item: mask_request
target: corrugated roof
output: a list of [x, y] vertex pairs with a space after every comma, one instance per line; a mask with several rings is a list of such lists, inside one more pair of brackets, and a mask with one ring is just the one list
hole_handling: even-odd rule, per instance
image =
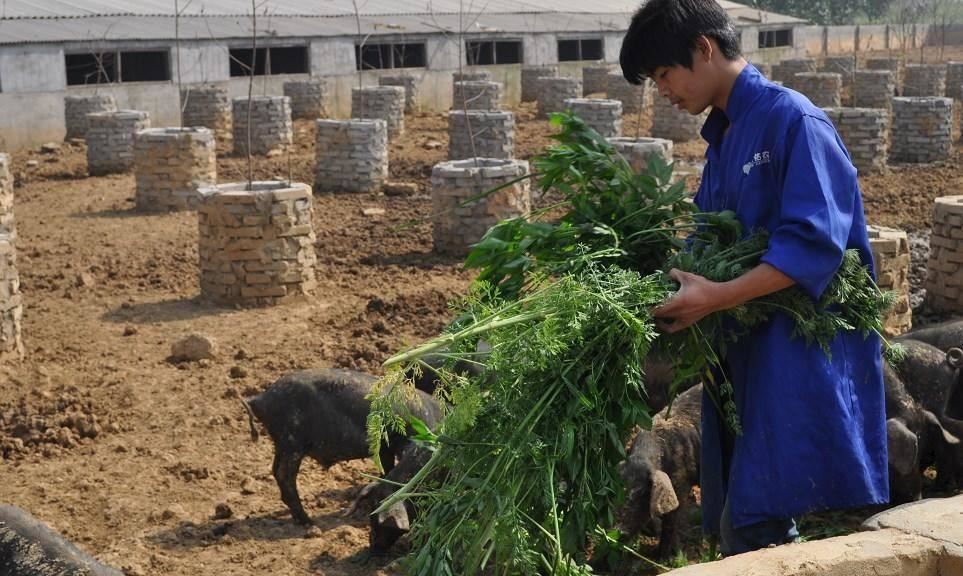
[[[624, 30], [637, 2], [624, 0], [427, 0], [358, 0], [363, 34], [433, 33], [443, 31], [530, 33], [534, 32]], [[41, 43], [111, 40], [169, 40], [174, 38], [174, 0], [0, 0], [0, 44]], [[357, 34], [354, 11], [350, 0], [259, 0], [258, 36], [295, 37], [343, 36]], [[179, 19], [180, 37], [186, 39], [225, 39], [250, 37], [251, 24], [246, 0], [177, 0], [184, 16]], [[739, 22], [775, 24], [801, 23], [798, 19], [758, 10], [726, 0], [717, 0]], [[459, 16], [460, 4], [465, 12]]]

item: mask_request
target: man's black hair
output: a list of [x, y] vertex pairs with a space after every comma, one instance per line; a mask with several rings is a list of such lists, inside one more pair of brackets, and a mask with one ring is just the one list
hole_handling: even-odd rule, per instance
[[621, 47], [620, 62], [624, 77], [633, 84], [642, 84], [644, 77], [651, 76], [656, 68], [678, 66], [692, 68], [692, 52], [700, 35], [716, 40], [723, 55], [732, 61], [741, 55], [739, 37], [725, 10], [714, 0], [647, 0], [634, 15]]

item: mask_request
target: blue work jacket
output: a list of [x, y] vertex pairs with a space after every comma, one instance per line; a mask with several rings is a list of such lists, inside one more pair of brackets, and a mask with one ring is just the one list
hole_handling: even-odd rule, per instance
[[[880, 340], [855, 332], [840, 333], [831, 344], [831, 360], [819, 346], [791, 336], [793, 321], [777, 313], [771, 319], [726, 348], [725, 362], [744, 434], [735, 438], [726, 475], [719, 413], [707, 396], [703, 400], [702, 507], [704, 532], [718, 535], [721, 510], [728, 496], [733, 526], [738, 528], [769, 519], [794, 517], [807, 512], [888, 502], [887, 451]], [[762, 259], [794, 280], [813, 299], [820, 296], [839, 267], [845, 249], [858, 248], [866, 265], [872, 265], [857, 174], [844, 145], [826, 114], [798, 93], [770, 82], [749, 64], [738, 77], [724, 111], [713, 108], [701, 132], [709, 144], [702, 182], [694, 202], [704, 211], [734, 210], [746, 230], [765, 229], [770, 233], [769, 249]]]

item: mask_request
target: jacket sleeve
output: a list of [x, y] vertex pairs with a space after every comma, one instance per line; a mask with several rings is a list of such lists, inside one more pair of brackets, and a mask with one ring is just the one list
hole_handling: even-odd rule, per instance
[[853, 222], [857, 191], [856, 171], [834, 128], [827, 120], [805, 115], [796, 122], [787, 135], [785, 150], [783, 188], [778, 197], [779, 222], [771, 232], [768, 250], [762, 259], [791, 278], [812, 298], [818, 299], [830, 282], [841, 263]]

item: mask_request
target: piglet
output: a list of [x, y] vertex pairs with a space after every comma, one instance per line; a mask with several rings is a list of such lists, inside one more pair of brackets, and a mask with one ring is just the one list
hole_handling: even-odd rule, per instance
[[702, 384], [698, 384], [677, 396], [671, 407], [659, 413], [653, 421], [652, 429], [639, 431], [632, 443], [629, 455], [622, 468], [622, 474], [626, 489], [626, 503], [619, 515], [622, 529], [628, 535], [635, 535], [650, 521], [661, 519], [661, 533], [657, 555], [661, 558], [667, 558], [680, 548], [679, 528], [685, 517], [685, 509], [692, 486], [699, 484], [701, 449], [701, 410]]
[[[339, 369], [314, 369], [295, 372], [282, 377], [260, 394], [243, 401], [250, 417], [252, 439], [258, 439], [254, 418], [263, 424], [274, 443], [275, 452], [272, 470], [283, 500], [296, 521], [306, 524], [312, 523], [302, 506], [297, 487], [297, 477], [303, 457], [309, 456], [326, 468], [340, 462], [369, 457], [366, 425], [371, 402], [366, 398], [377, 378], [361, 372]], [[433, 427], [441, 420], [441, 411], [436, 401], [428, 394], [416, 389], [404, 407], [408, 413]], [[382, 444], [380, 458], [386, 473], [393, 468], [396, 458], [409, 443], [405, 436], [395, 434]]]

